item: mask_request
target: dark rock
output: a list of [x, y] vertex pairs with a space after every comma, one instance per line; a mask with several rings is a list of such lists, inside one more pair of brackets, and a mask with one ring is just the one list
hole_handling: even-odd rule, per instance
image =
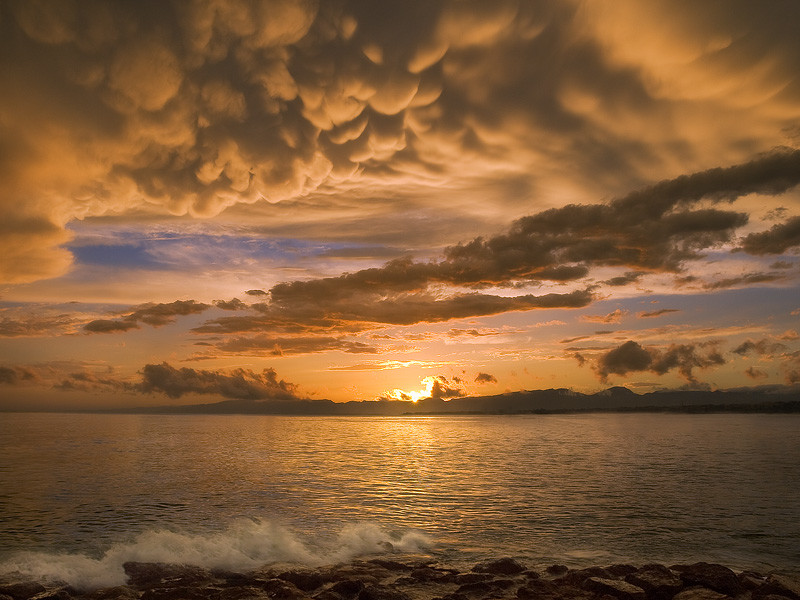
[[14, 600], [26, 600], [38, 594], [45, 592], [46, 588], [41, 584], [34, 582], [20, 582], [16, 583], [4, 584], [0, 585], [0, 594], [11, 596]]
[[672, 569], [679, 572], [681, 578], [687, 585], [702, 586], [723, 594], [731, 596], [735, 596], [743, 592], [744, 589], [735, 573], [730, 569], [721, 565], [701, 562], [690, 565], [681, 565], [673, 566]]
[[333, 592], [337, 593], [346, 598], [356, 596], [365, 587], [365, 583], [358, 579], [345, 579], [337, 582], [329, 588]]
[[242, 586], [240, 587], [230, 587], [220, 590], [216, 595], [216, 600], [256, 600], [268, 598], [268, 596], [265, 591], [258, 587], [246, 586]]
[[211, 573], [203, 568], [187, 565], [179, 565], [159, 563], [125, 562], [123, 567], [128, 579], [129, 585], [140, 588], [160, 586], [171, 587], [189, 586], [207, 582], [212, 579]]
[[730, 596], [728, 596], [704, 587], [693, 587], [680, 592], [674, 596], [673, 600], [731, 600]]
[[467, 572], [469, 573], [461, 573], [454, 576], [454, 583], [461, 585], [487, 581], [493, 579], [494, 575], [487, 573]]
[[620, 600], [646, 600], [646, 592], [641, 588], [625, 581], [595, 577], [590, 577], [584, 581], [583, 588], [600, 594], [609, 595]]
[[272, 578], [259, 583], [259, 587], [268, 594], [269, 598], [274, 598], [278, 600], [299, 600], [309, 598], [306, 594], [291, 583], [282, 580], [277, 578]]
[[325, 579], [319, 571], [309, 570], [296, 570], [280, 573], [277, 577], [282, 580], [289, 582], [301, 590], [307, 592], [312, 591], [320, 587], [326, 582]]
[[358, 596], [358, 600], [411, 600], [410, 596], [400, 591], [381, 586], [370, 585], [361, 590]]
[[188, 587], [183, 586], [179, 587], [156, 587], [144, 590], [141, 596], [141, 600], [208, 600], [210, 596], [207, 590], [200, 587]]
[[739, 581], [744, 589], [750, 591], [755, 591], [762, 587], [766, 582], [766, 577], [755, 572], [746, 571], [738, 574]]
[[646, 592], [651, 600], [668, 600], [671, 598], [683, 588], [683, 580], [676, 574], [668, 568], [659, 564], [650, 564], [644, 566], [636, 572], [628, 574], [625, 578], [625, 581], [641, 588]]
[[546, 573], [553, 576], [557, 576], [565, 574], [569, 571], [568, 567], [565, 565], [556, 564], [550, 566], [546, 568]]
[[135, 600], [139, 598], [139, 594], [131, 588], [127, 586], [117, 586], [115, 587], [99, 589], [82, 595], [85, 600]]
[[509, 579], [495, 579], [487, 581], [462, 584], [455, 592], [463, 594], [468, 596], [472, 596], [476, 595], [483, 596], [502, 590], [508, 589], [514, 586], [515, 582]]
[[518, 574], [526, 570], [526, 567], [512, 558], [505, 557], [500, 559], [484, 561], [476, 565], [472, 568], [472, 572], [489, 573], [497, 575], [513, 575]]
[[409, 576], [414, 579], [420, 582], [451, 583], [453, 582], [458, 574], [458, 571], [448, 569], [444, 569], [427, 566], [413, 569]]
[[70, 600], [73, 598], [73, 594], [78, 595], [77, 591], [73, 589], [63, 588], [58, 588], [60, 589], [48, 590], [32, 597], [31, 600]]
[[313, 595], [314, 600], [344, 600], [343, 596], [334, 592], [329, 589], [325, 589]]
[[366, 562], [370, 563], [375, 564], [388, 570], [397, 572], [400, 571], [409, 571], [415, 568], [410, 565], [391, 560], [375, 558]]
[[792, 600], [792, 599], [786, 596], [775, 594], [767, 594], [762, 596], [758, 596], [758, 600]]
[[596, 577], [604, 579], [611, 579], [614, 577], [607, 571], [600, 567], [591, 567], [583, 569], [569, 571], [554, 581], [575, 586], [576, 587], [582, 587], [584, 581], [592, 577]]
[[786, 596], [796, 600], [800, 600], [800, 578], [788, 575], [778, 574], [770, 574], [767, 578], [766, 585], [769, 593]]
[[608, 566], [604, 569], [611, 574], [616, 577], [624, 577], [639, 570], [636, 566], [631, 565], [627, 564], [616, 564]]
[[0, 594], [0, 600], [14, 600], [14, 598], [8, 595], [4, 594]]

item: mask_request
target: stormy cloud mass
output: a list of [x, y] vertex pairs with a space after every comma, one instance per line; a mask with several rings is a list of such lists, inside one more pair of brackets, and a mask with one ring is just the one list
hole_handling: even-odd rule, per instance
[[728, 390], [756, 385], [795, 392], [800, 379], [800, 83], [799, 4], [777, 0], [716, 2], [553, 0], [316, 1], [312, 0], [154, 1], [0, 0], [0, 362], [0, 408], [131, 408], [235, 400], [440, 401], [556, 387], [590, 395], [616, 385], [641, 393], [675, 389]]

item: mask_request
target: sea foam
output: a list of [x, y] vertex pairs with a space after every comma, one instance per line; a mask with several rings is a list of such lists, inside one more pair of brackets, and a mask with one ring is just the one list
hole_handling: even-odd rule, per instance
[[80, 589], [94, 589], [125, 584], [127, 579], [123, 566], [126, 562], [161, 562], [237, 571], [249, 571], [271, 563], [291, 563], [309, 566], [319, 566], [344, 562], [359, 556], [388, 552], [417, 553], [424, 552], [432, 547], [432, 541], [423, 533], [412, 531], [397, 536], [372, 523], [359, 523], [347, 525], [332, 539], [325, 541], [305, 541], [286, 528], [268, 521], [254, 520], [240, 520], [220, 532], [200, 534], [161, 529], [142, 532], [131, 541], [112, 545], [98, 558], [76, 553], [19, 552], [0, 563], [0, 576], [17, 579], [62, 582]]

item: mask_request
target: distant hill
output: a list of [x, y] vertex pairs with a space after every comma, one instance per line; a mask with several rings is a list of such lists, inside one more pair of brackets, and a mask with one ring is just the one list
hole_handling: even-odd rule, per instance
[[328, 400], [288, 400], [274, 401], [228, 400], [217, 403], [113, 410], [108, 412], [162, 414], [261, 414], [284, 415], [380, 415], [387, 416], [437, 414], [535, 414], [614, 411], [619, 412], [800, 412], [800, 389], [782, 387], [719, 391], [682, 390], [662, 391], [638, 394], [624, 387], [612, 387], [593, 394], [584, 394], [564, 388], [513, 392], [498, 395], [466, 397], [451, 399], [426, 398], [414, 403], [402, 401], [353, 401], [338, 403]]

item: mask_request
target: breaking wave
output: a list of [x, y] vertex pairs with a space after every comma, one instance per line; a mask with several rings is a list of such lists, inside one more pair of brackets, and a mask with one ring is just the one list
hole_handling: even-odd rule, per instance
[[112, 545], [101, 557], [94, 558], [86, 554], [35, 552], [19, 552], [0, 563], [0, 575], [28, 580], [63, 582], [80, 589], [93, 589], [125, 584], [126, 580], [123, 564], [130, 561], [171, 563], [234, 571], [248, 571], [273, 563], [291, 563], [309, 566], [319, 566], [344, 562], [360, 556], [390, 552], [421, 553], [432, 547], [432, 540], [423, 533], [412, 531], [394, 536], [373, 523], [359, 523], [346, 526], [330, 540], [313, 542], [304, 541], [284, 527], [268, 521], [241, 520], [219, 533], [195, 534], [162, 529], [143, 532], [131, 541]]

